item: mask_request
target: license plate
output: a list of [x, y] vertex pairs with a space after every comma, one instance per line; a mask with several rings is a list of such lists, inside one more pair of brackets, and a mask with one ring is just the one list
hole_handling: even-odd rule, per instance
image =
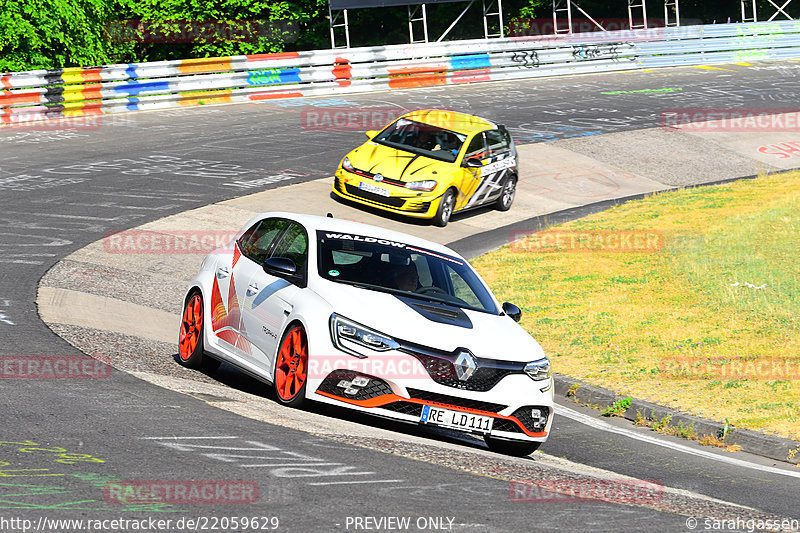
[[374, 185], [370, 183], [360, 182], [359, 189], [379, 195], [385, 197], [389, 197], [391, 193], [388, 189]]
[[491, 432], [493, 421], [492, 417], [461, 412], [424, 405], [422, 411], [420, 422], [465, 431], [475, 431], [485, 433]]

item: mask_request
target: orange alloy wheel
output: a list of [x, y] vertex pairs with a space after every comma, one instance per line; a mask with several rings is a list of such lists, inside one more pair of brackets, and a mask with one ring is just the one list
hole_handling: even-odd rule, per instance
[[187, 361], [193, 354], [202, 334], [203, 309], [202, 300], [199, 294], [195, 294], [188, 302], [185, 309], [182, 320], [179, 343], [179, 353], [182, 360]]
[[304, 329], [295, 325], [285, 337], [278, 353], [275, 375], [275, 384], [276, 390], [281, 399], [287, 402], [294, 400], [303, 388], [307, 377], [308, 351], [307, 341]]

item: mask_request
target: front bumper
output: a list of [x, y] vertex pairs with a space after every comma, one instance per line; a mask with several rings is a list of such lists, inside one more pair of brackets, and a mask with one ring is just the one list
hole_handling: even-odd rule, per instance
[[433, 218], [437, 212], [443, 193], [436, 190], [429, 192], [411, 191], [407, 189], [389, 184], [381, 184], [380, 186], [391, 191], [391, 196], [387, 197], [362, 190], [358, 188], [360, 181], [369, 179], [344, 171], [341, 167], [335, 174], [333, 189], [334, 194], [344, 199], [391, 212], [417, 218]]
[[[525, 374], [513, 373], [504, 376], [487, 390], [467, 390], [454, 387], [433, 379], [424, 365], [414, 356], [396, 351], [391, 351], [361, 359], [343, 355], [333, 369], [329, 367], [324, 376], [308, 382], [309, 398], [322, 402], [346, 407], [370, 414], [408, 423], [421, 424], [422, 409], [426, 405], [469, 414], [493, 417], [491, 436], [511, 440], [545, 442], [552, 424], [554, 410], [552, 377], [549, 383], [551, 388], [541, 391], [548, 385], [548, 381], [536, 382]], [[532, 409], [538, 409], [544, 417], [533, 420]], [[351, 385], [357, 377], [368, 383], [355, 387]], [[374, 371], [392, 368], [399, 371]], [[472, 431], [478, 434], [486, 434], [481, 431]]]

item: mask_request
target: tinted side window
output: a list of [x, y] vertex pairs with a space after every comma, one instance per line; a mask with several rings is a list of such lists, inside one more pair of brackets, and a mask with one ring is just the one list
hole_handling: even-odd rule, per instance
[[280, 219], [266, 219], [259, 222], [245, 232], [238, 241], [243, 254], [247, 257], [260, 264], [269, 256], [268, 253], [271, 245], [275, 239], [288, 225], [288, 221]]
[[484, 141], [483, 133], [478, 133], [472, 140], [469, 145], [466, 153], [464, 157], [465, 160], [471, 157], [476, 157], [482, 160], [486, 155], [486, 149]]
[[288, 258], [294, 261], [297, 267], [297, 271], [305, 278], [308, 256], [308, 238], [304, 229], [293, 222], [279, 240], [271, 256]]
[[504, 152], [508, 150], [509, 146], [505, 136], [498, 130], [490, 130], [485, 133], [488, 146], [491, 155], [496, 155]]

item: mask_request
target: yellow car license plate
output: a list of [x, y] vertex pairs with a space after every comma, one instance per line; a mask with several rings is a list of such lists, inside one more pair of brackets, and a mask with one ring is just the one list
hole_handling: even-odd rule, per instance
[[388, 189], [374, 185], [370, 183], [364, 182], [360, 182], [359, 189], [379, 195], [385, 197], [389, 197], [391, 193]]

